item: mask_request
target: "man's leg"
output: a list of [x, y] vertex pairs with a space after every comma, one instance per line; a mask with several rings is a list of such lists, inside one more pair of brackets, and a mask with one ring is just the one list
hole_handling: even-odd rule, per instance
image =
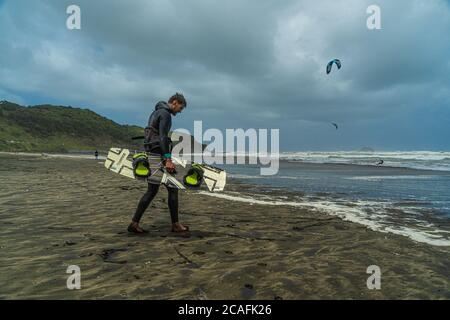
[[179, 203], [178, 202], [178, 189], [174, 188], [167, 187], [168, 195], [168, 204], [170, 212], [172, 224], [172, 231], [177, 232], [189, 231], [188, 230], [189, 228], [179, 223], [178, 214]]
[[128, 229], [130, 232], [141, 233], [145, 231], [139, 227], [139, 223], [144, 213], [158, 192], [159, 188], [159, 184], [150, 184], [149, 182], [147, 192], [143, 195], [139, 202], [138, 206], [134, 215], [132, 219], [132, 223], [130, 225]]

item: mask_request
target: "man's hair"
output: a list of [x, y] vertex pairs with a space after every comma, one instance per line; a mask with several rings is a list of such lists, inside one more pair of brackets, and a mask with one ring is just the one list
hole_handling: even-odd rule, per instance
[[186, 100], [185, 99], [182, 93], [177, 93], [171, 97], [170, 98], [168, 101], [170, 103], [171, 103], [176, 100], [177, 101], [185, 107], [187, 106]]

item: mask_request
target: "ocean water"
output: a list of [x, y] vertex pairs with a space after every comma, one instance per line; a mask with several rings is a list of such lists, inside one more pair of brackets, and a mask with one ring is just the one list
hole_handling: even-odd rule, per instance
[[[386, 152], [382, 153], [348, 152], [327, 153], [323, 152], [281, 154], [280, 169], [276, 176], [261, 176], [259, 165], [223, 165], [231, 178], [256, 188], [244, 188], [239, 192], [228, 192], [213, 195], [236, 201], [263, 203], [269, 205], [288, 205], [307, 208], [338, 216], [343, 219], [360, 223], [373, 230], [406, 236], [416, 241], [439, 246], [450, 246], [450, 152]], [[378, 167], [379, 159], [384, 159], [384, 164]]]
[[387, 152], [360, 152], [350, 151], [348, 152], [288, 152], [280, 154], [280, 159], [301, 161], [311, 163], [334, 163], [347, 164], [370, 165], [377, 165], [383, 159], [383, 166], [401, 167], [419, 169], [446, 171], [450, 171], [450, 152], [442, 151], [438, 152], [432, 151], [409, 151]]

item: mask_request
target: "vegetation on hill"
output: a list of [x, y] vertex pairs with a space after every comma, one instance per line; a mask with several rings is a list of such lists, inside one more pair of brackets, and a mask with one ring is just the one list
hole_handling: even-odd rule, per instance
[[143, 128], [136, 126], [120, 125], [87, 109], [58, 106], [44, 105], [25, 107], [6, 101], [0, 101], [0, 151], [23, 152], [85, 152], [97, 150], [106, 151], [112, 146], [132, 148], [140, 148], [142, 141], [132, 142], [131, 137], [143, 135]]

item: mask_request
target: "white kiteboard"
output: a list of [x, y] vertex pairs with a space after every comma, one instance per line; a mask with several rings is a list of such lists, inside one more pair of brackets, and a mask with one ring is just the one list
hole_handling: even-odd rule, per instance
[[[198, 190], [205, 189], [212, 192], [219, 192], [224, 190], [226, 183], [226, 173], [224, 170], [204, 164], [192, 163], [175, 157], [171, 157], [176, 167], [176, 173], [170, 173], [166, 171], [162, 163], [160, 155], [155, 154], [145, 153], [149, 166], [149, 176], [145, 177], [141, 177], [137, 176], [135, 168], [133, 166], [133, 156], [128, 149], [115, 148], [111, 148], [103, 165], [109, 170], [113, 172], [132, 179], [140, 180], [144, 180], [150, 183], [163, 184], [173, 188]], [[192, 183], [192, 177], [195, 177], [195, 187]]]

